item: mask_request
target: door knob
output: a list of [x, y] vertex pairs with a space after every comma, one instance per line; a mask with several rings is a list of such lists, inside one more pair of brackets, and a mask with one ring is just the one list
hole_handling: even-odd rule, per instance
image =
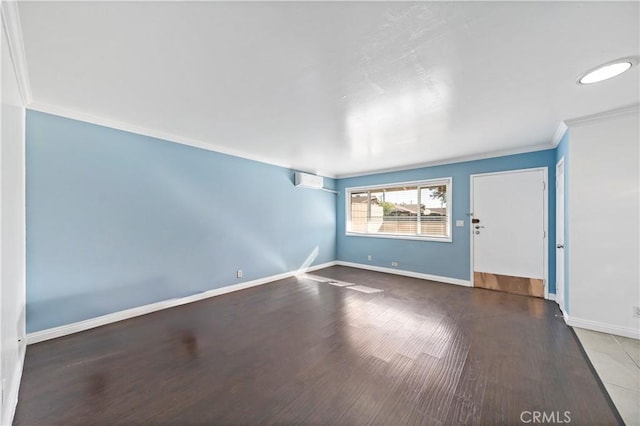
[[558, 244], [557, 243], [556, 248], [561, 249], [565, 248], [564, 247], [564, 245], [562, 244]]
[[484, 228], [484, 226], [478, 225], [476, 225], [475, 228], [476, 229]]

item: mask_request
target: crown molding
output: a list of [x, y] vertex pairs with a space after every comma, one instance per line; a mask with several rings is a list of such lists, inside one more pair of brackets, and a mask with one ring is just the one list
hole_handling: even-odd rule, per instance
[[558, 126], [554, 135], [552, 139], [552, 145], [554, 148], [557, 147], [564, 136], [568, 129], [568, 128], [567, 124], [563, 121], [561, 121]]
[[390, 168], [358, 172], [351, 174], [341, 174], [337, 175], [321, 171], [311, 170], [307, 168], [300, 168], [288, 163], [279, 162], [267, 157], [253, 155], [204, 142], [194, 139], [154, 130], [124, 122], [96, 116], [61, 107], [49, 105], [37, 102], [33, 102], [26, 107], [31, 110], [89, 123], [128, 132], [215, 152], [285, 168], [315, 174], [333, 179], [339, 179], [363, 176], [384, 173], [403, 171], [421, 168], [479, 160], [504, 156], [535, 152], [555, 148], [556, 144], [549, 143], [533, 145], [506, 150], [495, 151], [474, 155], [457, 157], [439, 161], [414, 164]]
[[640, 113], [640, 104], [634, 104], [597, 113], [580, 117], [573, 118], [565, 121], [566, 125], [570, 128], [590, 124], [597, 122], [604, 121], [628, 115], [636, 114], [636, 115]]
[[512, 149], [504, 150], [491, 151], [484, 153], [465, 156], [455, 157], [444, 160], [414, 164], [389, 168], [346, 174], [340, 174], [335, 177], [338, 179], [351, 178], [378, 174], [404, 171], [430, 167], [474, 161], [505, 156], [536, 152], [556, 148], [550, 143], [531, 145]]
[[257, 155], [248, 154], [239, 150], [235, 150], [194, 139], [177, 135], [170, 133], [151, 129], [116, 120], [96, 116], [61, 107], [49, 105], [37, 102], [33, 102], [26, 107], [30, 110], [40, 112], [110, 128], [179, 144], [245, 159], [288, 169], [308, 172], [330, 178], [335, 178], [334, 175], [320, 171], [310, 171], [308, 168], [303, 170], [298, 168], [292, 164], [277, 161], [271, 158]]
[[9, 51], [17, 79], [18, 86], [24, 106], [29, 105], [32, 100], [31, 90], [28, 75], [26, 57], [17, 0], [2, 1], [1, 5], [2, 17], [9, 47]]

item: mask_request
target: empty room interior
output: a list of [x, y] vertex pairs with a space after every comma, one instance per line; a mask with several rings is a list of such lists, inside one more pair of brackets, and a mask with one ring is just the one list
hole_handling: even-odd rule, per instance
[[11, 1], [3, 1], [0, 180], [1, 425], [234, 424], [409, 425], [520, 424], [640, 425], [640, 2], [484, 1], [413, 2]]

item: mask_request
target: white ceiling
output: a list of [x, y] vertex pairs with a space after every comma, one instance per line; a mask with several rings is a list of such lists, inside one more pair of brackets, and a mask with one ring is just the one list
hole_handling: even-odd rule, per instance
[[586, 87], [575, 84], [580, 75], [598, 64], [639, 53], [639, 2], [320, 2], [23, 2], [19, 5], [29, 77], [34, 107], [65, 109], [176, 136], [172, 139], [197, 141], [214, 149], [303, 170], [339, 176], [549, 145], [561, 121], [639, 102], [639, 67], [611, 80]]

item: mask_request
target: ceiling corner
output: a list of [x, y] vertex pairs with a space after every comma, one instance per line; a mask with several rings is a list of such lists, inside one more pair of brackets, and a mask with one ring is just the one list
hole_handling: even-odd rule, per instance
[[558, 126], [553, 136], [552, 141], [552, 146], [553, 148], [557, 147], [568, 129], [568, 128], [567, 124], [563, 121], [561, 121]]
[[570, 119], [563, 122], [570, 128], [593, 123], [595, 122], [604, 121], [622, 116], [633, 114], [638, 115], [640, 112], [640, 104], [636, 103], [622, 107], [603, 111], [598, 113]]
[[32, 97], [27, 67], [22, 30], [17, 1], [2, 1], [1, 5], [2, 19], [6, 35], [13, 64], [24, 106], [29, 105], [32, 101]]

